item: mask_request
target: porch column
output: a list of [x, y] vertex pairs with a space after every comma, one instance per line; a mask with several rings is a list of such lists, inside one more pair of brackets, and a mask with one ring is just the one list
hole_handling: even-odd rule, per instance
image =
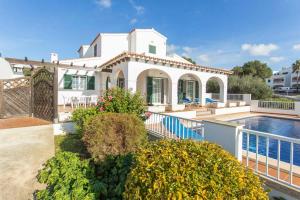
[[136, 88], [137, 80], [127, 80], [129, 79], [125, 80], [125, 88], [128, 90], [132, 92], [136, 92]]
[[199, 94], [200, 102], [201, 106], [205, 106], [206, 102], [205, 98], [206, 100], [206, 82], [205, 84], [201, 84], [199, 87], [199, 91], [200, 89]]
[[[223, 84], [223, 88], [220, 88], [220, 99], [222, 103], [223, 101], [225, 105], [227, 102], [227, 82], [224, 82]], [[221, 84], [220, 87], [222, 87]]]

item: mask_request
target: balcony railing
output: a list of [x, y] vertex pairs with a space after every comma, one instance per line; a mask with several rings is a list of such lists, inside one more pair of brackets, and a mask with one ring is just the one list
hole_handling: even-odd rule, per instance
[[240, 132], [243, 136], [243, 163], [257, 173], [261, 175], [294, 187], [300, 189], [300, 139], [296, 139], [268, 133], [245, 129], [240, 130]]
[[275, 109], [288, 110], [295, 110], [295, 103], [293, 102], [285, 102], [269, 101], [258, 101], [258, 107], [261, 108]]
[[180, 139], [187, 139], [202, 140], [204, 135], [203, 136], [204, 133], [202, 121], [182, 118], [169, 115], [151, 112], [148, 113], [150, 113], [150, 117], [145, 121], [146, 129], [151, 133], [157, 136], [165, 138]]

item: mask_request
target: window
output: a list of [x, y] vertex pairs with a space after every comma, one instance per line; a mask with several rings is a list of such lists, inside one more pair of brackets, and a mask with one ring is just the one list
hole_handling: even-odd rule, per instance
[[83, 76], [71, 75], [65, 74], [64, 77], [64, 89], [82, 90], [95, 90], [95, 77], [93, 76]]
[[195, 99], [194, 98], [194, 81], [187, 81], [187, 90], [186, 88], [187, 94], [187, 98], [189, 98], [191, 100]]
[[117, 86], [120, 88], [125, 88], [125, 79], [123, 78], [118, 78], [117, 81]]
[[156, 46], [152, 45], [149, 45], [149, 53], [156, 54]]
[[97, 44], [95, 44], [94, 47], [94, 57], [97, 57]]

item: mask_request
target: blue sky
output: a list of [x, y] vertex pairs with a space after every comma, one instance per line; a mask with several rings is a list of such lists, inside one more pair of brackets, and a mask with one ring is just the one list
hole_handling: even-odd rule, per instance
[[168, 0], [32, 0], [0, 0], [0, 51], [4, 57], [13, 57], [22, 58], [26, 56], [30, 59], [49, 59], [50, 52], [58, 52], [60, 59], [77, 57], [77, 50], [81, 44], [89, 44], [94, 37], [100, 32], [127, 32], [134, 28], [154, 28], [168, 37], [168, 51], [191, 57], [200, 64], [230, 69], [234, 66], [242, 64], [247, 61], [257, 59], [267, 63], [273, 70], [277, 70], [284, 66], [290, 66], [296, 59], [300, 59], [300, 0], [188, 0], [184, 1]]

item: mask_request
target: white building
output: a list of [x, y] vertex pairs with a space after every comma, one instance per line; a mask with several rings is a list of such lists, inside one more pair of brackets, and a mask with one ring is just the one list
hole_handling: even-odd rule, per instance
[[[128, 33], [104, 33], [98, 34], [94, 40], [88, 45], [82, 45], [78, 51], [80, 57], [76, 59], [60, 60], [59, 63], [64, 64], [80, 66], [87, 68], [97, 69], [97, 71], [59, 69], [59, 98], [58, 103], [63, 104], [63, 97], [81, 95], [101, 94], [106, 89], [117, 86], [133, 91], [139, 91], [144, 97], [147, 103], [153, 105], [170, 106], [172, 110], [179, 110], [185, 108], [180, 104], [183, 97], [192, 100], [198, 100], [203, 105], [205, 104], [206, 90], [206, 83], [209, 79], [213, 79], [217, 80], [220, 86], [220, 99], [225, 105], [227, 98], [227, 76], [232, 72], [226, 70], [196, 65], [189, 62], [177, 55], [167, 55], [167, 38], [153, 29], [135, 29]], [[57, 62], [59, 57], [55, 54], [52, 54], [51, 62]]]
[[54, 65], [58, 67], [58, 104], [62, 105], [66, 102], [65, 100], [74, 97], [97, 95], [101, 95], [106, 89], [114, 87], [121, 87], [129, 90], [133, 92], [139, 91], [144, 97], [146, 103], [150, 106], [158, 107], [164, 109], [168, 107], [171, 110], [180, 110], [184, 109], [183, 100], [197, 103], [202, 105], [206, 105], [206, 98], [211, 96], [206, 91], [206, 84], [209, 79], [217, 80], [220, 86], [219, 106], [225, 106], [227, 99], [227, 76], [232, 73], [231, 71], [192, 64], [176, 54], [171, 55], [167, 55], [167, 39], [165, 36], [153, 29], [135, 29], [128, 33], [99, 33], [89, 45], [82, 45], [78, 50], [79, 58], [60, 60], [56, 53], [51, 53], [51, 63], [34, 61], [28, 62], [16, 59], [7, 58], [12, 67], [21, 66], [31, 63], [27, 67], [36, 68], [35, 64], [41, 66], [45, 65], [50, 66]]
[[275, 90], [279, 88], [286, 87], [292, 88], [293, 87], [292, 80], [293, 73], [292, 72], [292, 68], [290, 67], [283, 67], [279, 72], [275, 72], [270, 78], [266, 79], [266, 84], [267, 82], [268, 86]]

